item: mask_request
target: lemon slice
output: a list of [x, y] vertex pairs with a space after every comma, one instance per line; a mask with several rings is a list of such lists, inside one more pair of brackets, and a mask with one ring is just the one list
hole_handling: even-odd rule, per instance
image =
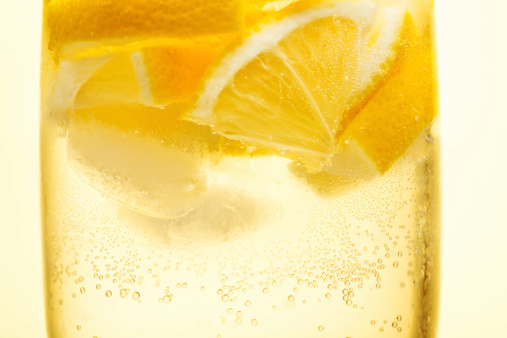
[[51, 0], [46, 7], [45, 20], [49, 35], [49, 49], [58, 51], [63, 58], [79, 58], [95, 54], [108, 53], [133, 45], [134, 50], [140, 46], [152, 44], [154, 40], [164, 39], [168, 40], [235, 32], [242, 30], [244, 26], [244, 13], [242, 0], [195, 0], [191, 1], [179, 0], [150, 1], [142, 0], [105, 1], [101, 0]]
[[190, 120], [211, 126], [214, 131], [230, 138], [269, 148], [285, 156], [314, 163], [328, 163], [335, 148], [335, 134], [349, 97], [356, 87], [358, 55], [362, 31], [371, 25], [374, 19], [376, 6], [370, 2], [333, 2], [326, 2], [286, 16], [265, 26], [244, 39], [241, 45], [223, 57], [208, 74], [192, 110], [185, 117]]

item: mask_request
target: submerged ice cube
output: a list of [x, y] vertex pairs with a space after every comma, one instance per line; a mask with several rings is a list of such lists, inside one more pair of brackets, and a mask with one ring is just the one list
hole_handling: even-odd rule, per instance
[[213, 138], [212, 134], [205, 128], [174, 118], [167, 110], [137, 105], [120, 106], [98, 107], [76, 109], [72, 112], [67, 133], [67, 152], [70, 165], [78, 175], [106, 196], [142, 213], [161, 218], [172, 218], [181, 216], [189, 212], [207, 189], [207, 173], [209, 142], [205, 138]]

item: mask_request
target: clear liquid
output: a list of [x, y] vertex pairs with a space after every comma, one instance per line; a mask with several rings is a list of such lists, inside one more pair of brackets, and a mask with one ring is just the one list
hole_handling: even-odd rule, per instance
[[275, 156], [246, 157], [226, 156], [208, 167], [208, 192], [187, 214], [171, 219], [155, 218], [125, 207], [95, 189], [79, 175], [68, 160], [69, 153], [65, 128], [51, 119], [42, 119], [43, 201], [47, 311], [50, 337], [241, 337], [430, 337], [435, 335], [435, 325], [438, 283], [439, 206], [437, 136], [427, 129], [399, 161], [385, 174], [358, 180], [349, 185], [340, 185], [330, 176], [313, 180], [301, 176], [288, 159]]

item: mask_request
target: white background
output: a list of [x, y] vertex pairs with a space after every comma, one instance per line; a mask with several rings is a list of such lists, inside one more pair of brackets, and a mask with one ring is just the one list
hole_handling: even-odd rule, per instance
[[[507, 218], [504, 214], [507, 210], [507, 110], [505, 102], [507, 95], [507, 45], [507, 0], [435, 0], [442, 123], [443, 193], [442, 286], [439, 338], [493, 337], [507, 337]], [[38, 86], [42, 0], [1, 0], [0, 8], [0, 338], [45, 338], [44, 320], [38, 171]]]

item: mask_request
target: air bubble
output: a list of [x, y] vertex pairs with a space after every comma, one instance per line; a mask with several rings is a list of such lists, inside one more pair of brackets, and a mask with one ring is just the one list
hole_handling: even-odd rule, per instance
[[124, 298], [128, 295], [129, 291], [126, 289], [121, 289], [120, 291], [120, 295], [123, 299]]
[[294, 296], [293, 295], [289, 295], [288, 297], [288, 301], [291, 302], [295, 301], [294, 300]]
[[228, 294], [224, 294], [225, 295], [222, 295], [221, 299], [223, 299], [221, 300], [225, 302], [229, 301], [230, 298]]
[[268, 294], [269, 293], [269, 289], [268, 288], [264, 288], [263, 291], [264, 294]]
[[251, 323], [253, 326], [257, 326], [258, 324], [258, 320], [257, 319], [253, 319], [252, 318]]
[[162, 299], [162, 301], [166, 304], [170, 303], [171, 301], [171, 296], [167, 295], [165, 295]]
[[248, 307], [252, 306], [251, 305], [251, 301], [249, 300], [248, 300], [245, 302], [245, 306]]
[[138, 292], [134, 292], [132, 295], [132, 297], [134, 300], [138, 300], [140, 297], [140, 293]]
[[81, 330], [82, 326], [81, 328], [81, 325], [77, 325], [76, 327], [78, 331]]
[[80, 293], [83, 294], [84, 294], [86, 290], [85, 287], [81, 287], [80, 289]]
[[318, 328], [318, 329], [320, 332], [324, 331], [324, 326], [320, 325]]
[[328, 299], [332, 298], [331, 297], [331, 294], [330, 293], [326, 293], [325, 297]]

